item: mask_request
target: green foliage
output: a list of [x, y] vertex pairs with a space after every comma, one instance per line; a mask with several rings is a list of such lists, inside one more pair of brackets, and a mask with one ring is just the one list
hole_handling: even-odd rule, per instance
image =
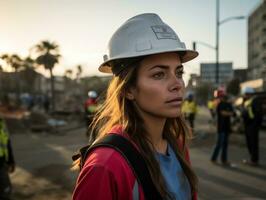
[[65, 70], [64, 76], [69, 79], [73, 78], [72, 77], [73, 71], [74, 70], [69, 69]]
[[35, 64], [36, 64], [35, 60], [34, 60], [29, 56], [27, 57], [23, 60], [23, 68], [26, 69], [34, 69], [35, 68]]
[[37, 55], [36, 61], [38, 65], [43, 65], [45, 69], [52, 70], [56, 63], [57, 64], [59, 62], [59, 58], [62, 56], [59, 53], [59, 47], [55, 42], [45, 41], [41, 41], [39, 44], [35, 45], [34, 50], [35, 48], [35, 52]]
[[20, 89], [20, 78], [18, 76], [18, 72], [23, 66], [23, 60], [16, 54], [4, 54], [0, 57], [4, 62], [5, 60], [6, 65], [9, 66], [14, 69], [15, 73], [16, 85], [16, 103], [19, 104]]
[[59, 61], [59, 55], [52, 55], [52, 54], [48, 52], [49, 53], [46, 53], [43, 55], [38, 56], [36, 60], [37, 64], [42, 65], [43, 65], [45, 69], [50, 70], [52, 70], [56, 63], [57, 64]]
[[4, 62], [5, 60], [6, 65], [9, 66], [14, 69], [15, 73], [16, 72], [20, 69], [22, 68], [23, 64], [23, 60], [16, 54], [4, 54], [0, 57]]

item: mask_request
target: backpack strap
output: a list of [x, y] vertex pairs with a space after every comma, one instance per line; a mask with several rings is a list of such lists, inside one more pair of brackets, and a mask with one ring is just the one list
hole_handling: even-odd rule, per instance
[[81, 156], [81, 168], [82, 168], [85, 162], [87, 156], [90, 152], [96, 148], [101, 147], [109, 147], [114, 149], [120, 153], [128, 163], [131, 167], [137, 180], [142, 187], [145, 197], [146, 200], [161, 200], [163, 199], [158, 191], [155, 186], [151, 178], [151, 176], [145, 161], [143, 157], [140, 153], [129, 140], [124, 137], [117, 134], [110, 134], [101, 139], [101, 140], [90, 147], [88, 146], [82, 148], [80, 152]]

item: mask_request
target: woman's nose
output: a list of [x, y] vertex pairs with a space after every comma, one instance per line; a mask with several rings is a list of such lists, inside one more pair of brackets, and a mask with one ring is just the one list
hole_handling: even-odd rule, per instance
[[169, 86], [170, 91], [179, 90], [183, 88], [184, 86], [184, 82], [182, 78], [179, 78], [175, 75], [177, 74], [175, 74], [171, 76], [171, 78]]

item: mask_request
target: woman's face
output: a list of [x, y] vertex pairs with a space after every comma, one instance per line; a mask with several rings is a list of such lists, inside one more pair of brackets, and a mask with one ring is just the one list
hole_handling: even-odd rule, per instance
[[134, 100], [137, 107], [141, 114], [150, 115], [154, 117], [165, 118], [174, 118], [179, 116], [181, 111], [181, 105], [183, 98], [184, 91], [183, 70], [179, 56], [175, 53], [163, 53], [149, 56], [143, 59], [140, 64], [137, 74], [137, 79], [136, 86], [130, 89], [129, 94], [127, 95], [129, 99]]

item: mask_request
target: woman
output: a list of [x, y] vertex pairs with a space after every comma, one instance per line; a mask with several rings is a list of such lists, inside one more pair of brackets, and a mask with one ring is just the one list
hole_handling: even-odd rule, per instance
[[[189, 131], [181, 115], [181, 105], [184, 93], [183, 68], [182, 64], [196, 57], [198, 52], [187, 50], [174, 31], [155, 14], [143, 14], [134, 17], [125, 22], [114, 34], [109, 43], [109, 54], [104, 56], [105, 62], [98, 68], [102, 72], [113, 73], [114, 76], [109, 86], [105, 102], [94, 120], [93, 125], [99, 132], [95, 143], [109, 134], [118, 134], [128, 139], [138, 149], [145, 161], [152, 179], [153, 184], [164, 199], [196, 199], [197, 178], [190, 167], [188, 155], [186, 148], [186, 141], [189, 135]], [[79, 175], [73, 195], [73, 200], [100, 199], [116, 199], [120, 200], [129, 199], [145, 199], [143, 190], [127, 161], [116, 150], [106, 147], [99, 147], [90, 152]]]

